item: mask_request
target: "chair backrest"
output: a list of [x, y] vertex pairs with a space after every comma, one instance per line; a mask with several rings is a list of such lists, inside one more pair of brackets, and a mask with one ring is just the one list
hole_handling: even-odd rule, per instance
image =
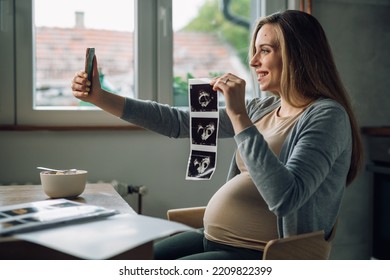
[[335, 237], [338, 224], [338, 219], [337, 219], [334, 225], [330, 234], [330, 235], [326, 241], [331, 242], [333, 241]]
[[271, 240], [266, 245], [263, 254], [263, 259], [272, 260], [325, 260], [329, 259], [330, 254], [332, 247], [332, 242], [336, 234], [337, 222], [336, 222], [328, 239], [325, 239], [323, 230], [289, 237]]
[[168, 220], [177, 222], [182, 223], [195, 228], [202, 228], [203, 226], [203, 217], [206, 207], [202, 206], [198, 207], [192, 207], [176, 209], [171, 209], [167, 211], [167, 216]]

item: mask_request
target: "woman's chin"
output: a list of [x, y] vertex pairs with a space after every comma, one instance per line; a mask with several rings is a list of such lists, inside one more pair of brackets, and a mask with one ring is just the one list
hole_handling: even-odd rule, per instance
[[267, 86], [265, 85], [260, 84], [259, 88], [260, 88], [261, 91], [268, 91], [269, 90]]

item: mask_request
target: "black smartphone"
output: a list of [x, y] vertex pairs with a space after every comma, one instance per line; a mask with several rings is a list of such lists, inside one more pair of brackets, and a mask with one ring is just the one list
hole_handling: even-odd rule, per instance
[[93, 60], [95, 53], [95, 48], [88, 48], [86, 49], [85, 64], [85, 72], [86, 72], [88, 76], [88, 80], [92, 83], [92, 78], [93, 64]]

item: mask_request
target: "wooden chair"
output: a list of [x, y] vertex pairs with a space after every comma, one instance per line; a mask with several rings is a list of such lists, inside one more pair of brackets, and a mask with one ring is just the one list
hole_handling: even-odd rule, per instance
[[[336, 223], [329, 238], [325, 240], [323, 230], [310, 233], [301, 234], [284, 238], [274, 239], [268, 241], [265, 246], [263, 254], [263, 260], [324, 260], [329, 259], [332, 246], [332, 242], [335, 236], [337, 223]], [[168, 220], [182, 223], [195, 228], [203, 228], [203, 218], [205, 207], [190, 207], [188, 208], [170, 209], [167, 213]]]

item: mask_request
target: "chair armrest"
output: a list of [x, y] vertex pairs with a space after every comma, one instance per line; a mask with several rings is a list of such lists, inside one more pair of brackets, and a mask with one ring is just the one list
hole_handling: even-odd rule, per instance
[[284, 238], [270, 240], [266, 245], [263, 254], [263, 259], [266, 260], [324, 260], [329, 258], [330, 253], [332, 245], [330, 241], [326, 241], [324, 238], [324, 231], [318, 231], [310, 233], [301, 234]]
[[185, 208], [171, 209], [167, 211], [167, 216], [168, 220], [178, 222], [196, 228], [202, 228], [203, 226], [203, 218], [206, 207], [201, 206], [203, 207], [191, 207]]

